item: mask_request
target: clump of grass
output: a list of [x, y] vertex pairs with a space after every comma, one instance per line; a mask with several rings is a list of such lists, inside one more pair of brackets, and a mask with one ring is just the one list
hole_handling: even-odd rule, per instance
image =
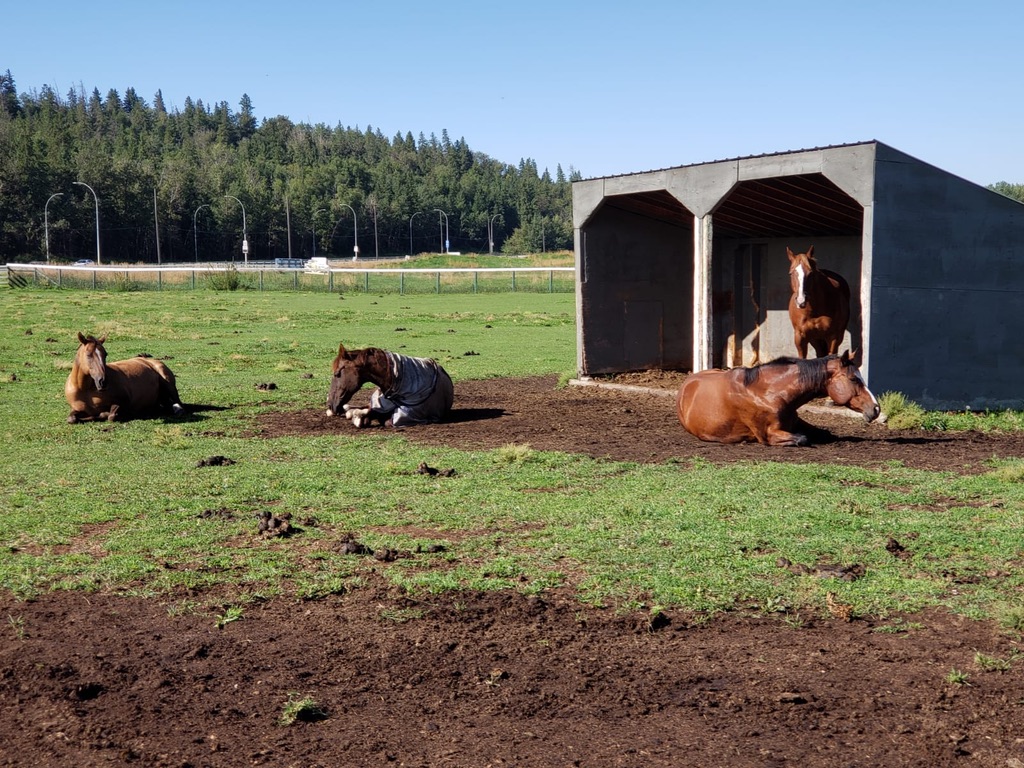
[[18, 640], [23, 640], [25, 636], [25, 629], [23, 617], [19, 616], [16, 617], [9, 614], [8, 617], [8, 623]]
[[999, 620], [1000, 626], [1009, 631], [1024, 635], [1024, 607], [1007, 607], [1000, 613]]
[[945, 678], [948, 683], [959, 686], [965, 686], [970, 685], [969, 680], [969, 674], [955, 668], [952, 668]]
[[901, 618], [895, 618], [890, 624], [878, 626], [873, 631], [877, 633], [888, 634], [896, 634], [923, 629], [924, 625], [919, 622], [908, 622]]
[[1011, 659], [1005, 659], [985, 654], [977, 650], [974, 659], [975, 664], [984, 671], [989, 672], [1004, 672], [1009, 670], [1011, 666]]
[[243, 615], [243, 609], [236, 606], [231, 606], [226, 609], [225, 612], [217, 617], [216, 625], [218, 629], [222, 629], [228, 624], [242, 619]]
[[245, 283], [239, 271], [233, 265], [221, 272], [216, 272], [210, 273], [207, 277], [207, 283], [212, 290], [219, 291], [235, 291], [245, 287]]
[[278, 723], [285, 727], [293, 725], [296, 721], [313, 722], [327, 718], [327, 713], [316, 700], [309, 696], [301, 696], [294, 692], [289, 694], [288, 700], [284, 706]]
[[534, 450], [529, 444], [507, 444], [494, 450], [494, 458], [496, 463], [513, 464], [522, 464], [533, 456]]
[[1005, 463], [988, 472], [987, 476], [1000, 481], [1007, 482], [1020, 482], [1024, 481], [1024, 460], [1013, 460]]
[[886, 417], [888, 426], [895, 429], [922, 429], [925, 421], [925, 411], [921, 406], [907, 399], [901, 392], [888, 391], [879, 396], [879, 404], [882, 412]]
[[169, 426], [161, 426], [154, 429], [151, 441], [154, 446], [172, 449], [182, 449], [191, 447], [192, 443], [189, 439], [183, 427], [179, 425], [173, 425]]

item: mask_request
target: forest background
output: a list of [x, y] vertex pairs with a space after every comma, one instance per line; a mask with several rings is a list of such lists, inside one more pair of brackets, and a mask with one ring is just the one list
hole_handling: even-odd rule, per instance
[[260, 121], [248, 96], [243, 94], [236, 112], [224, 100], [211, 107], [187, 97], [183, 109], [168, 111], [158, 90], [150, 104], [132, 88], [87, 94], [81, 86], [62, 97], [48, 86], [19, 96], [11, 71], [0, 76], [0, 258], [6, 262], [69, 261], [95, 258], [99, 236], [103, 262], [146, 263], [241, 259], [242, 234], [247, 236], [249, 261], [320, 256], [351, 257], [358, 243], [360, 259], [446, 251], [529, 253], [572, 249], [571, 184], [580, 174], [557, 167], [554, 178], [528, 157], [513, 166], [471, 149], [464, 138], [406, 133], [389, 139], [378, 130], [297, 123], [282, 115]]
[[[573, 249], [571, 184], [582, 177], [573, 168], [539, 171], [535, 161], [525, 157], [514, 166], [471, 149], [464, 138], [406, 133], [387, 138], [380, 130], [298, 123], [283, 115], [259, 120], [249, 97], [243, 93], [236, 112], [223, 100], [212, 107], [186, 97], [183, 109], [167, 110], [159, 89], [150, 104], [129, 86], [125, 92], [71, 89], [63, 98], [48, 86], [19, 95], [9, 68], [0, 78], [0, 259], [7, 262], [70, 261], [95, 258], [99, 238], [104, 262], [153, 263], [242, 259], [241, 242], [247, 241], [246, 260], [267, 261], [279, 258], [349, 257], [358, 243], [360, 259], [431, 252], [496, 252], [520, 254]], [[988, 188], [1024, 202], [1024, 185], [1000, 181]]]

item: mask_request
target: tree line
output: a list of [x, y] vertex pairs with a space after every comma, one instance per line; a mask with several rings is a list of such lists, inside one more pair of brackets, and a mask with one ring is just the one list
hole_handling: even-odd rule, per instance
[[187, 97], [182, 108], [167, 110], [159, 90], [150, 104], [132, 88], [87, 94], [81, 86], [62, 97], [48, 86], [19, 95], [9, 69], [0, 78], [0, 255], [7, 261], [96, 259], [123, 263], [331, 257], [371, 257], [446, 251], [522, 253], [572, 249], [571, 182], [581, 177], [572, 168], [567, 176], [559, 165], [554, 178], [529, 158], [511, 166], [470, 148], [465, 139], [407, 134], [386, 138], [380, 130], [296, 123], [283, 115], [258, 121], [250, 98], [243, 94], [235, 111], [224, 100], [211, 107]]

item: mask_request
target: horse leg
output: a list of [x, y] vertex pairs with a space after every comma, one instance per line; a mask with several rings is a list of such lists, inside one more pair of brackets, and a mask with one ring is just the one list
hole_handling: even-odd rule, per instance
[[117, 404], [111, 404], [109, 412], [100, 413], [99, 417], [102, 421], [104, 419], [110, 422], [116, 421], [121, 407]]
[[806, 337], [801, 332], [796, 332], [794, 335], [794, 341], [800, 359], [806, 359], [807, 355], [808, 342]]
[[172, 372], [164, 364], [159, 364], [158, 366], [154, 366], [160, 378], [159, 387], [159, 401], [161, 406], [165, 408], [169, 407], [173, 415], [178, 416], [185, 414], [176, 386], [176, 381]]
[[385, 412], [373, 410], [372, 408], [364, 408], [358, 409], [354, 408], [346, 411], [346, 418], [350, 419], [356, 428], [363, 428], [371, 426], [376, 422], [382, 425], [387, 425], [390, 420], [390, 414]]
[[773, 446], [786, 447], [802, 447], [810, 445], [810, 442], [806, 435], [794, 432], [788, 432], [780, 428], [769, 431], [767, 436], [768, 444]]

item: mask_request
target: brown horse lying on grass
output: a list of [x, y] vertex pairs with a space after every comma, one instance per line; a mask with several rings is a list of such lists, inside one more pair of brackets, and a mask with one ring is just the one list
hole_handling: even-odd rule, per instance
[[725, 443], [755, 442], [779, 446], [804, 446], [811, 443], [805, 433], [818, 431], [799, 418], [797, 410], [813, 399], [827, 395], [837, 404], [861, 412], [868, 423], [878, 417], [880, 410], [877, 400], [866, 385], [857, 366], [852, 361], [848, 351], [840, 357], [833, 355], [809, 360], [782, 358], [751, 368], [740, 367], [729, 370], [707, 370], [688, 376], [680, 388], [677, 399], [677, 415], [685, 429], [701, 440]]
[[158, 410], [170, 410], [175, 416], [184, 414], [173, 373], [163, 362], [148, 357], [140, 356], [117, 362], [106, 363], [105, 335], [98, 338], [78, 333], [80, 344], [65, 387], [65, 396], [71, 408], [68, 423], [98, 420], [115, 421], [137, 417]]
[[[395, 427], [442, 421], [451, 411], [454, 394], [452, 380], [442, 366], [432, 359], [406, 356], [374, 347], [349, 351], [341, 344], [332, 366], [332, 378], [327, 401], [327, 415], [343, 415], [359, 429], [376, 422]], [[369, 408], [356, 408], [349, 405], [350, 398], [367, 382], [378, 385], [371, 394]]]

